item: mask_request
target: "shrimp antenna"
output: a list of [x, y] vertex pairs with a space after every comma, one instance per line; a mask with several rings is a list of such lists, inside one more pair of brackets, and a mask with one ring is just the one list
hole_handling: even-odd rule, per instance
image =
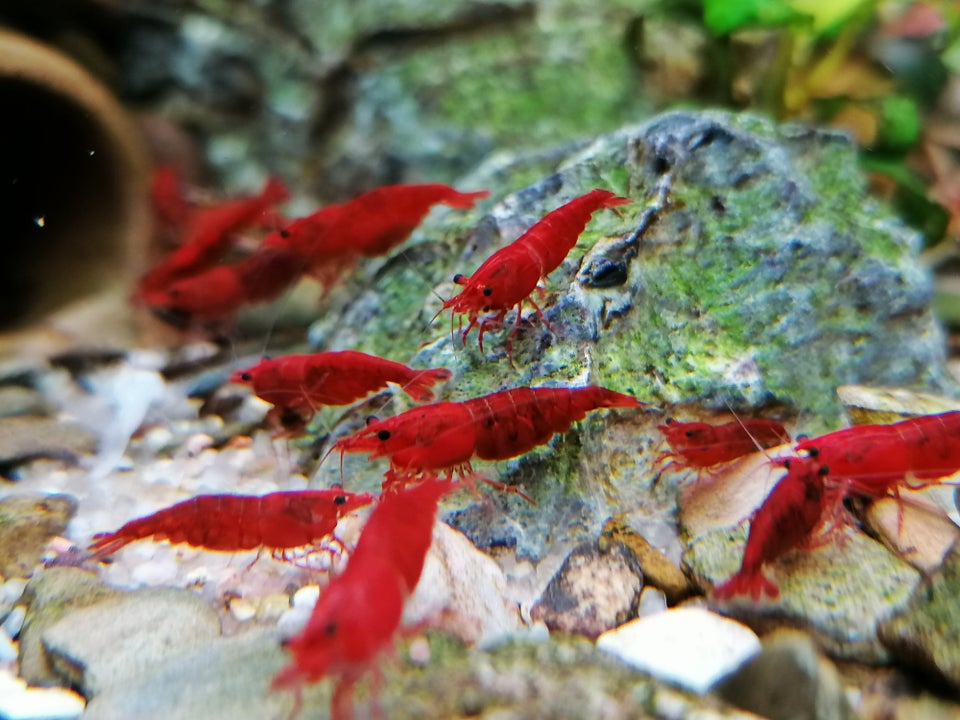
[[773, 460], [766, 452], [766, 449], [759, 443], [750, 431], [734, 409], [728, 399], [725, 396], [723, 399], [724, 403], [728, 410], [734, 417], [737, 422], [755, 446], [758, 452], [763, 453], [772, 464]]

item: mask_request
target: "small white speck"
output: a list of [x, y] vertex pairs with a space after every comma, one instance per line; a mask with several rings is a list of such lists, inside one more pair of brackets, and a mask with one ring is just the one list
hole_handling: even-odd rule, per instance
[[94, 156], [96, 151], [92, 149], [91, 149], [88, 154], [91, 158], [92, 157]]
[[38, 216], [34, 218], [34, 222], [38, 227], [43, 228], [45, 225], [45, 216]]

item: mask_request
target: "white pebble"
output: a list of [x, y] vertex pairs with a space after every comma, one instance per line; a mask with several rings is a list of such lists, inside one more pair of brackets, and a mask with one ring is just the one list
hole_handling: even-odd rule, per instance
[[316, 603], [320, 593], [319, 585], [311, 584], [302, 587], [295, 592], [292, 599], [292, 606], [295, 608], [306, 608], [312, 610]]
[[201, 566], [193, 569], [186, 573], [183, 579], [184, 585], [190, 587], [201, 587], [210, 582], [211, 576], [211, 572], [209, 568], [205, 566]]
[[670, 682], [698, 693], [704, 693], [722, 677], [733, 671], [760, 651], [760, 639], [746, 626], [711, 612], [697, 608], [677, 608], [632, 621], [601, 635], [597, 641], [597, 647], [618, 657], [628, 664], [659, 679]]
[[410, 644], [408, 651], [408, 656], [411, 663], [420, 666], [425, 666], [429, 664], [431, 655], [429, 641], [424, 637], [416, 637]]
[[19, 633], [22, 627], [25, 618], [26, 610], [25, 606], [19, 605], [12, 609], [3, 623], [2, 628], [10, 637], [16, 637]]
[[27, 584], [26, 580], [19, 578], [10, 578], [0, 586], [0, 596], [5, 602], [14, 603], [19, 600]]
[[178, 563], [172, 558], [155, 558], [149, 562], [138, 565], [132, 570], [131, 577], [136, 583], [151, 586], [169, 585], [175, 583], [179, 570]]
[[85, 707], [84, 699], [72, 691], [61, 688], [28, 688], [24, 682], [7, 672], [0, 671], [0, 718], [7, 720], [73, 720], [81, 716]]
[[161, 426], [154, 426], [145, 433], [142, 440], [142, 445], [143, 449], [152, 455], [174, 446], [174, 435], [167, 427]]
[[282, 615], [277, 622], [277, 628], [281, 636], [289, 638], [298, 634], [306, 625], [312, 613], [312, 609], [303, 607], [293, 607]]
[[254, 603], [243, 598], [237, 598], [230, 601], [229, 606], [230, 611], [234, 618], [240, 622], [245, 622], [254, 618], [257, 612], [257, 608]]
[[4, 629], [0, 629], [0, 663], [12, 663], [18, 658], [18, 651], [17, 646], [11, 638], [9, 634]]
[[655, 588], [647, 586], [641, 592], [638, 609], [638, 617], [646, 617], [667, 610], [667, 601], [663, 592]]

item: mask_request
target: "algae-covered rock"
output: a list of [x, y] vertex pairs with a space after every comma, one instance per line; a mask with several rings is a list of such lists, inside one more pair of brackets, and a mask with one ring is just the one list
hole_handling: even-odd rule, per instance
[[[455, 371], [446, 399], [461, 400], [516, 386], [600, 384], [656, 405], [694, 402], [715, 407], [785, 406], [799, 414], [807, 431], [838, 424], [842, 410], [834, 388], [853, 382], [946, 387], [943, 340], [930, 311], [931, 279], [917, 261], [919, 238], [867, 195], [853, 145], [843, 135], [721, 113], [675, 112], [603, 137], [556, 163], [557, 172], [521, 190], [492, 200], [473, 212], [448, 212], [431, 216], [412, 241], [382, 263], [363, 267], [366, 290], [335, 292], [311, 336], [326, 349], [354, 348]], [[669, 538], [677, 503], [670, 483], [653, 483], [653, 448], [663, 442], [649, 414], [617, 409], [591, 415], [577, 431], [500, 468], [500, 480], [519, 485], [538, 503], [534, 509], [515, 499], [500, 499], [501, 513], [473, 506], [450, 519], [480, 547], [511, 546], [522, 556], [539, 557], [557, 540], [574, 543], [597, 534], [608, 517], [626, 509], [637, 515], [645, 537], [675, 558], [680, 544]], [[491, 253], [511, 242], [551, 210], [597, 186], [634, 199], [634, 204], [596, 213], [567, 259], [548, 278], [546, 295], [538, 300], [549, 330], [529, 307], [507, 353], [506, 330], [486, 334], [484, 354], [472, 334], [464, 347], [443, 313], [432, 325], [442, 299], [459, 291], [449, 280], [457, 273], [471, 274]], [[396, 404], [381, 397], [337, 420], [330, 414], [320, 422], [337, 437], [361, 426], [366, 415], [397, 410]], [[383, 466], [348, 456], [344, 472], [360, 487], [378, 486]], [[337, 481], [340, 468], [329, 462], [317, 477], [323, 484]]]
[[[782, 626], [801, 628], [809, 632], [832, 657], [868, 663], [889, 662], [890, 654], [878, 638], [878, 624], [907, 603], [921, 575], [877, 542], [852, 529], [847, 529], [829, 543], [812, 550], [798, 550], [785, 555], [763, 571], [779, 585], [780, 595], [777, 599], [740, 597], [717, 604], [722, 612], [749, 625], [759, 632]], [[716, 531], [692, 540], [683, 559], [694, 575], [711, 584], [719, 584], [739, 569], [748, 522], [734, 529]]]

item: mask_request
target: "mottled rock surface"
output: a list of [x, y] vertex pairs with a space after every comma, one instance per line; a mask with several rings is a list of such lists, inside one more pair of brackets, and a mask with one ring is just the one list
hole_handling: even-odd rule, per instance
[[960, 547], [955, 545], [945, 560], [941, 569], [922, 581], [915, 589], [907, 606], [880, 625], [880, 638], [896, 657], [905, 662], [917, 664], [939, 674], [956, 688], [960, 687]]
[[636, 614], [644, 579], [642, 570], [633, 552], [625, 544], [612, 543], [602, 552], [595, 543], [585, 543], [574, 549], [547, 586], [543, 594], [531, 610], [531, 618], [535, 621], [543, 621], [551, 630], [584, 635], [593, 639], [628, 620]]
[[[761, 632], [783, 626], [801, 628], [811, 633], [832, 657], [869, 663], [889, 662], [890, 654], [877, 637], [878, 623], [906, 604], [920, 579], [919, 572], [891, 553], [879, 543], [856, 531], [849, 529], [833, 542], [812, 550], [790, 552], [764, 571], [779, 585], [780, 595], [777, 599], [763, 598], [757, 602], [743, 596], [716, 604], [720, 610]], [[715, 585], [728, 578], [739, 568], [748, 525], [744, 523], [735, 529], [715, 532], [692, 541], [685, 559], [694, 574]]]
[[41, 495], [37, 494], [19, 494], [0, 499], [0, 575], [9, 578], [26, 577], [39, 562], [47, 542], [54, 536], [63, 534], [70, 519], [77, 511], [77, 500], [71, 496], [60, 494]]

